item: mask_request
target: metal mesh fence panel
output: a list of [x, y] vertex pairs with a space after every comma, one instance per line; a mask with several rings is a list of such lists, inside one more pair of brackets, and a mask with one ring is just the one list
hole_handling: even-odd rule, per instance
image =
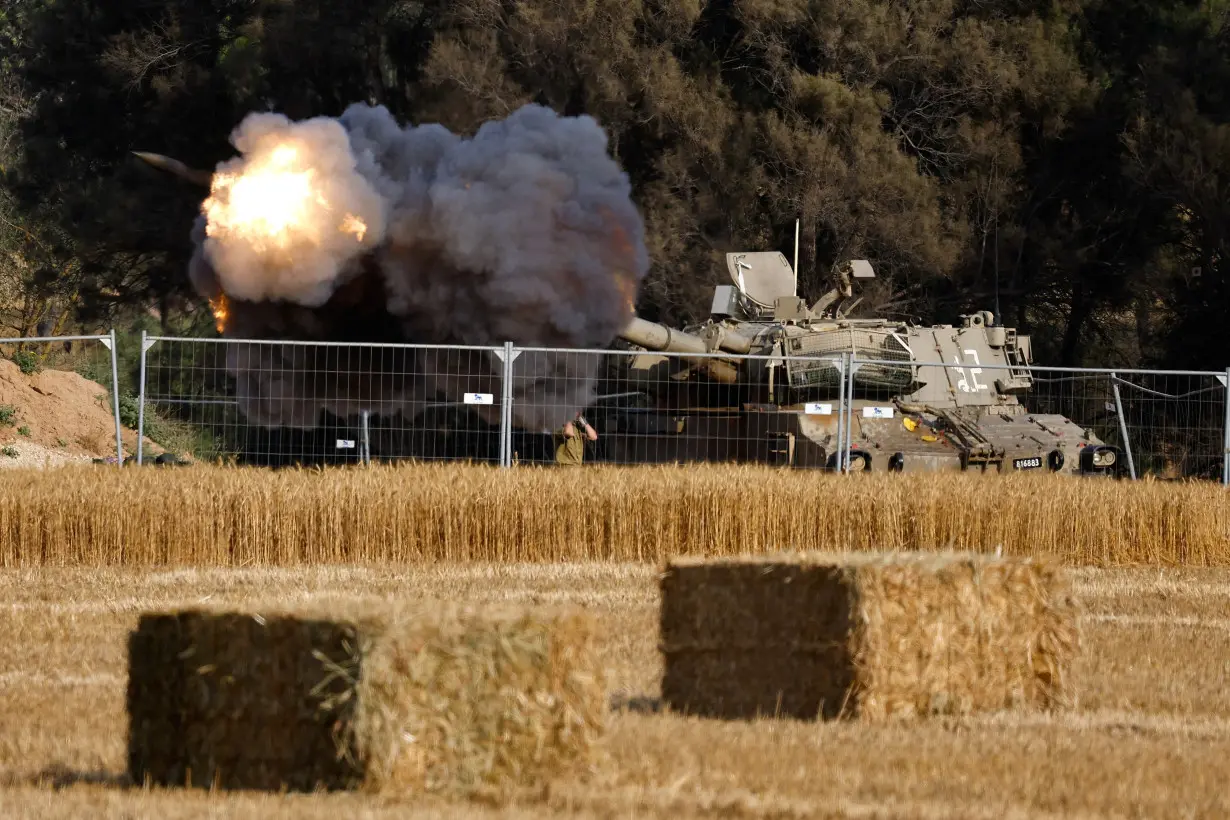
[[501, 453], [499, 387], [502, 380], [502, 349], [389, 345], [218, 340], [148, 337], [143, 344], [141, 409], [143, 429], [155, 424], [171, 431], [197, 459], [266, 466], [347, 464], [380, 460], [464, 460], [499, 463]]
[[862, 359], [847, 350], [782, 356], [500, 347], [449, 347], [148, 338], [144, 344], [142, 422], [185, 429], [196, 457], [262, 465], [342, 463], [400, 459], [473, 461], [500, 464], [640, 464], [728, 462], [836, 470], [1042, 469], [1223, 480], [1228, 407], [1223, 373], [1087, 370], [1025, 366]]
[[1100, 438], [1121, 448], [1125, 462], [1121, 469], [1129, 476], [1141, 477], [1221, 479], [1223, 474], [1226, 407], [1226, 391], [1217, 374], [1189, 372], [1143, 372], [1133, 371], [1082, 373], [1049, 371], [1035, 368], [1035, 395], [1031, 405], [1057, 413], [1066, 413], [1092, 428]]
[[[1112, 473], [1124, 477], [1199, 478], [1223, 481], [1225, 467], [1228, 413], [1225, 374], [1194, 371], [1150, 371], [1065, 368], [951, 365], [943, 367], [955, 375], [957, 389], [952, 393], [985, 391], [990, 395], [1015, 377], [1027, 376], [1028, 387], [1010, 392], [987, 408], [975, 431], [984, 434], [997, 433], [993, 442], [1005, 451], [1005, 464], [1012, 467], [1015, 449], [1025, 451], [1043, 444], [1043, 449], [1076, 439], [1080, 448], [1104, 443], [1118, 449]], [[1000, 417], [1012, 417], [1028, 422], [1028, 426], [999, 430]], [[922, 367], [920, 371], [935, 371], [939, 367]], [[890, 366], [891, 362], [877, 362], [877, 366]]]
[[[20, 345], [31, 358], [26, 359], [15, 353], [17, 367], [24, 368], [26, 361], [43, 367], [39, 352], [24, 346], [31, 345], [43, 346], [42, 354], [53, 354], [46, 364], [55, 365], [55, 352], [71, 355], [75, 345], [97, 345], [106, 351], [100, 373], [92, 374], [105, 390], [105, 400], [114, 422], [114, 451], [98, 460], [122, 465], [126, 456], [122, 432], [125, 425], [122, 420], [120, 393], [116, 386], [119, 382], [117, 350], [115, 334], [113, 330], [105, 335], [76, 335], [0, 338], [0, 346]], [[18, 430], [15, 407], [0, 406], [0, 426], [11, 426]], [[16, 452], [18, 448], [11, 445], [5, 445], [6, 452]]]
[[[537, 374], [542, 384], [538, 390], [523, 390], [514, 378], [514, 417], [542, 422], [536, 427], [512, 430], [512, 462], [520, 464], [563, 463], [648, 464], [710, 462], [774, 464], [784, 466], [823, 467], [836, 440], [837, 406], [832, 399], [796, 410], [775, 405], [775, 398], [790, 402], [802, 395], [824, 396], [829, 389], [839, 387], [840, 378], [825, 378], [837, 359], [817, 360], [817, 367], [807, 375], [817, 381], [802, 392], [790, 388], [781, 362], [772, 368], [776, 385], [771, 389], [760, 386], [774, 361], [770, 357], [611, 351], [564, 352], [541, 349], [518, 349], [517, 365], [529, 357], [523, 372]], [[579, 417], [571, 420], [570, 410], [579, 406], [584, 408]]]

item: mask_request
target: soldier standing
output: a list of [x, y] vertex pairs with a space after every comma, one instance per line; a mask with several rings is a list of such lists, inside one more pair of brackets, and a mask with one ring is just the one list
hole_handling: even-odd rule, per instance
[[[564, 424], [561, 430], [556, 432], [553, 437], [555, 446], [555, 464], [560, 465], [579, 465], [583, 464], [585, 443], [572, 420]], [[574, 419], [584, 431], [585, 437], [592, 441], [597, 441], [598, 434], [579, 411]]]

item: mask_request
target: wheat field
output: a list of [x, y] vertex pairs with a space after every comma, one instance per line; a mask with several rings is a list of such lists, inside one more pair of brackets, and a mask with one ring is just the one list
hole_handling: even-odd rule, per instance
[[428, 561], [550, 562], [569, 561], [629, 561], [658, 563], [673, 555], [719, 555], [795, 549], [959, 549], [1053, 555], [1073, 566], [1230, 566], [1230, 527], [1225, 489], [1210, 483], [1130, 482], [1023, 475], [839, 475], [746, 466], [515, 468], [438, 464], [318, 469], [68, 467], [0, 474], [0, 566], [279, 566]]

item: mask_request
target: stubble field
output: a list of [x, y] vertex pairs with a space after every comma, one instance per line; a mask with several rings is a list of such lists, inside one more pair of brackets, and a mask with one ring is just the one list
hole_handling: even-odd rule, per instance
[[[1204, 487], [1005, 483], [980, 494], [969, 482], [863, 483], [897, 531], [880, 524], [879, 538], [924, 538], [936, 545], [1026, 551], [1023, 535], [1041, 534], [1040, 551], [1056, 552], [1073, 566], [1084, 647], [1077, 667], [1078, 705], [1065, 713], [926, 720], [888, 726], [782, 721], [732, 722], [687, 718], [659, 711], [658, 564], [673, 538], [682, 551], [724, 553], [804, 546], [801, 530], [854, 504], [840, 478], [809, 478], [803, 491], [771, 471], [621, 473], [543, 471], [538, 479], [457, 470], [400, 474], [381, 505], [355, 512], [356, 497], [379, 498], [379, 482], [362, 474], [232, 474], [231, 487], [212, 471], [132, 471], [121, 480], [96, 471], [48, 473], [2, 487], [0, 606], [7, 628], [0, 644], [0, 815], [8, 817], [382, 817], [728, 816], [743, 817], [1202, 817], [1230, 814], [1224, 762], [1230, 758], [1230, 558], [1221, 529], [1221, 490]], [[126, 782], [126, 640], [142, 611], [200, 604], [275, 607], [395, 599], [577, 605], [599, 617], [611, 705], [606, 763], [589, 783], [561, 781], [540, 804], [506, 808], [425, 800], [407, 802], [355, 795], [262, 795], [138, 789]], [[132, 519], [84, 529], [81, 520], [104, 509], [109, 495], [127, 494]], [[790, 504], [738, 517], [728, 508], [737, 491], [744, 502]], [[694, 505], [689, 515], [646, 501], [671, 491]], [[1075, 519], [1067, 514], [1090, 500], [1112, 505], [1104, 515]], [[537, 480], [537, 491], [510, 512], [511, 487]], [[814, 539], [868, 538], [866, 521]], [[1117, 526], [1121, 553], [1110, 552], [1097, 526]], [[46, 505], [42, 523], [14, 523], [36, 503]], [[462, 524], [462, 511], [484, 506], [487, 520]], [[384, 528], [354, 533], [358, 516]], [[753, 491], [729, 478], [762, 478]], [[210, 526], [195, 514], [208, 511], [223, 518]], [[259, 524], [257, 510], [288, 524]], [[920, 508], [935, 520], [921, 533]], [[563, 541], [532, 543], [554, 532]], [[995, 525], [977, 523], [998, 509]], [[588, 520], [582, 502], [597, 510]]]

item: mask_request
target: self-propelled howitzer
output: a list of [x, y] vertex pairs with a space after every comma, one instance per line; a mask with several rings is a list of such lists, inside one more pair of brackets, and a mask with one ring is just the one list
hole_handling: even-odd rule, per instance
[[727, 253], [727, 267], [733, 284], [716, 286], [710, 318], [702, 324], [680, 330], [637, 318], [620, 336], [638, 352], [613, 358], [604, 397], [592, 411], [602, 428], [602, 459], [626, 463], [706, 461], [760, 462], [837, 469], [844, 463], [852, 470], [918, 471], [1035, 469], [1074, 474], [1114, 474], [1120, 463], [1118, 451], [1064, 415], [1031, 413], [1023, 400], [1032, 386], [1030, 338], [997, 324], [988, 310], [961, 317], [961, 325], [921, 326], [885, 318], [851, 318], [855, 281], [875, 277], [870, 263], [857, 259], [836, 270], [834, 288], [811, 306], [796, 296], [794, 271], [781, 253]]

